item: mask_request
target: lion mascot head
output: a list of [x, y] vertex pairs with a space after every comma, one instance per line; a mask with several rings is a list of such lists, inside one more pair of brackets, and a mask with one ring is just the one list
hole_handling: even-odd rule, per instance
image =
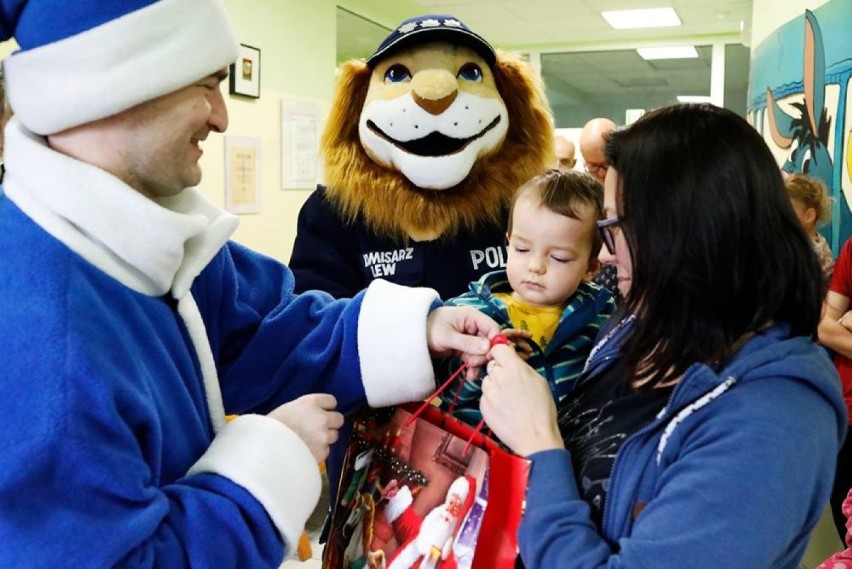
[[552, 162], [553, 144], [552, 119], [539, 76], [519, 56], [497, 51], [453, 16], [422, 16], [405, 21], [388, 36], [368, 60], [350, 60], [341, 66], [332, 103], [332, 110], [322, 138], [321, 151], [325, 164], [328, 195], [346, 220], [361, 219], [377, 236], [423, 241], [452, 236], [463, 229], [473, 230], [482, 223], [499, 223], [513, 191]]

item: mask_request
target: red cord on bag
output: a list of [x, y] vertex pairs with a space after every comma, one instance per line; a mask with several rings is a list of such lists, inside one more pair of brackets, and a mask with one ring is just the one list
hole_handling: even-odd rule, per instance
[[[466, 361], [434, 392], [429, 396], [421, 406], [412, 414], [409, 417], [404, 424], [404, 427], [408, 427], [430, 405], [432, 400], [447, 388], [458, 375], [468, 367]], [[510, 341], [506, 335], [502, 333], [498, 333], [490, 339], [490, 345], [492, 348], [497, 345], [510, 345]], [[463, 449], [463, 453], [466, 453], [476, 436], [481, 431], [485, 421], [482, 419], [478, 423]], [[450, 412], [454, 409], [463, 385], [457, 390], [450, 408]]]
[[421, 407], [416, 410], [415, 413], [411, 414], [404, 424], [407, 428], [430, 404], [432, 400], [448, 387], [451, 382], [463, 371], [467, 368], [467, 363], [462, 363], [458, 370], [451, 375], [440, 387], [427, 398]]
[[[475, 438], [482, 429], [485, 423], [485, 419], [483, 418], [477, 424], [463, 449], [462, 453], [465, 454]], [[489, 341], [492, 348], [497, 345], [510, 345], [510, 341], [506, 335], [502, 333], [498, 333]]]
[[492, 348], [497, 345], [501, 344], [506, 345], [510, 345], [510, 341], [506, 335], [502, 333], [497, 333], [490, 341], [490, 345]]
[[483, 426], [485, 422], [484, 418], [479, 421], [479, 422], [474, 429], [473, 433], [471, 435], [468, 439], [466, 444], [462, 451], [462, 455], [466, 454], [474, 439], [479, 433]]

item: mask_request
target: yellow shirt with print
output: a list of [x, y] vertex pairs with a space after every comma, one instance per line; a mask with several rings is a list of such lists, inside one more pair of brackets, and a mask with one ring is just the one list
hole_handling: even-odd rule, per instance
[[564, 305], [549, 306], [545, 307], [532, 305], [516, 299], [509, 293], [494, 293], [493, 296], [505, 304], [513, 328], [531, 332], [532, 340], [538, 344], [542, 350], [546, 349], [554, 334], [564, 310]]

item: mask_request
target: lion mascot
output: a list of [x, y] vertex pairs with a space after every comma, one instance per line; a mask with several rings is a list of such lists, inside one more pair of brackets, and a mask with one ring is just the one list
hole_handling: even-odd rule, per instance
[[[321, 144], [326, 183], [311, 194], [301, 209], [290, 266], [295, 276], [297, 292], [323, 290], [338, 298], [351, 297], [379, 277], [403, 285], [433, 287], [444, 299], [461, 294], [485, 273], [505, 266], [506, 226], [509, 202], [515, 190], [553, 161], [553, 122], [538, 74], [518, 56], [495, 51], [490, 44], [453, 16], [431, 15], [408, 19], [391, 32], [369, 59], [348, 61], [341, 66]], [[332, 505], [352, 424], [347, 421], [327, 460]]]
[[519, 56], [495, 51], [488, 43], [453, 16], [431, 15], [409, 19], [396, 28], [367, 60], [348, 61], [341, 66], [321, 147], [327, 184], [316, 189], [302, 207], [290, 266], [295, 275], [297, 292], [319, 288], [337, 297], [351, 297], [378, 277], [403, 285], [432, 287], [444, 298], [461, 294], [483, 274], [505, 266], [505, 237], [508, 203], [515, 189], [553, 162], [553, 120], [538, 75]]

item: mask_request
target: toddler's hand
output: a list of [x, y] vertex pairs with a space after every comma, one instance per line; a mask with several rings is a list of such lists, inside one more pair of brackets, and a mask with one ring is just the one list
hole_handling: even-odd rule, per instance
[[523, 360], [527, 360], [530, 356], [532, 351], [532, 346], [527, 340], [532, 339], [532, 333], [527, 330], [521, 330], [512, 328], [508, 328], [501, 331], [509, 341], [509, 345], [512, 346]]

